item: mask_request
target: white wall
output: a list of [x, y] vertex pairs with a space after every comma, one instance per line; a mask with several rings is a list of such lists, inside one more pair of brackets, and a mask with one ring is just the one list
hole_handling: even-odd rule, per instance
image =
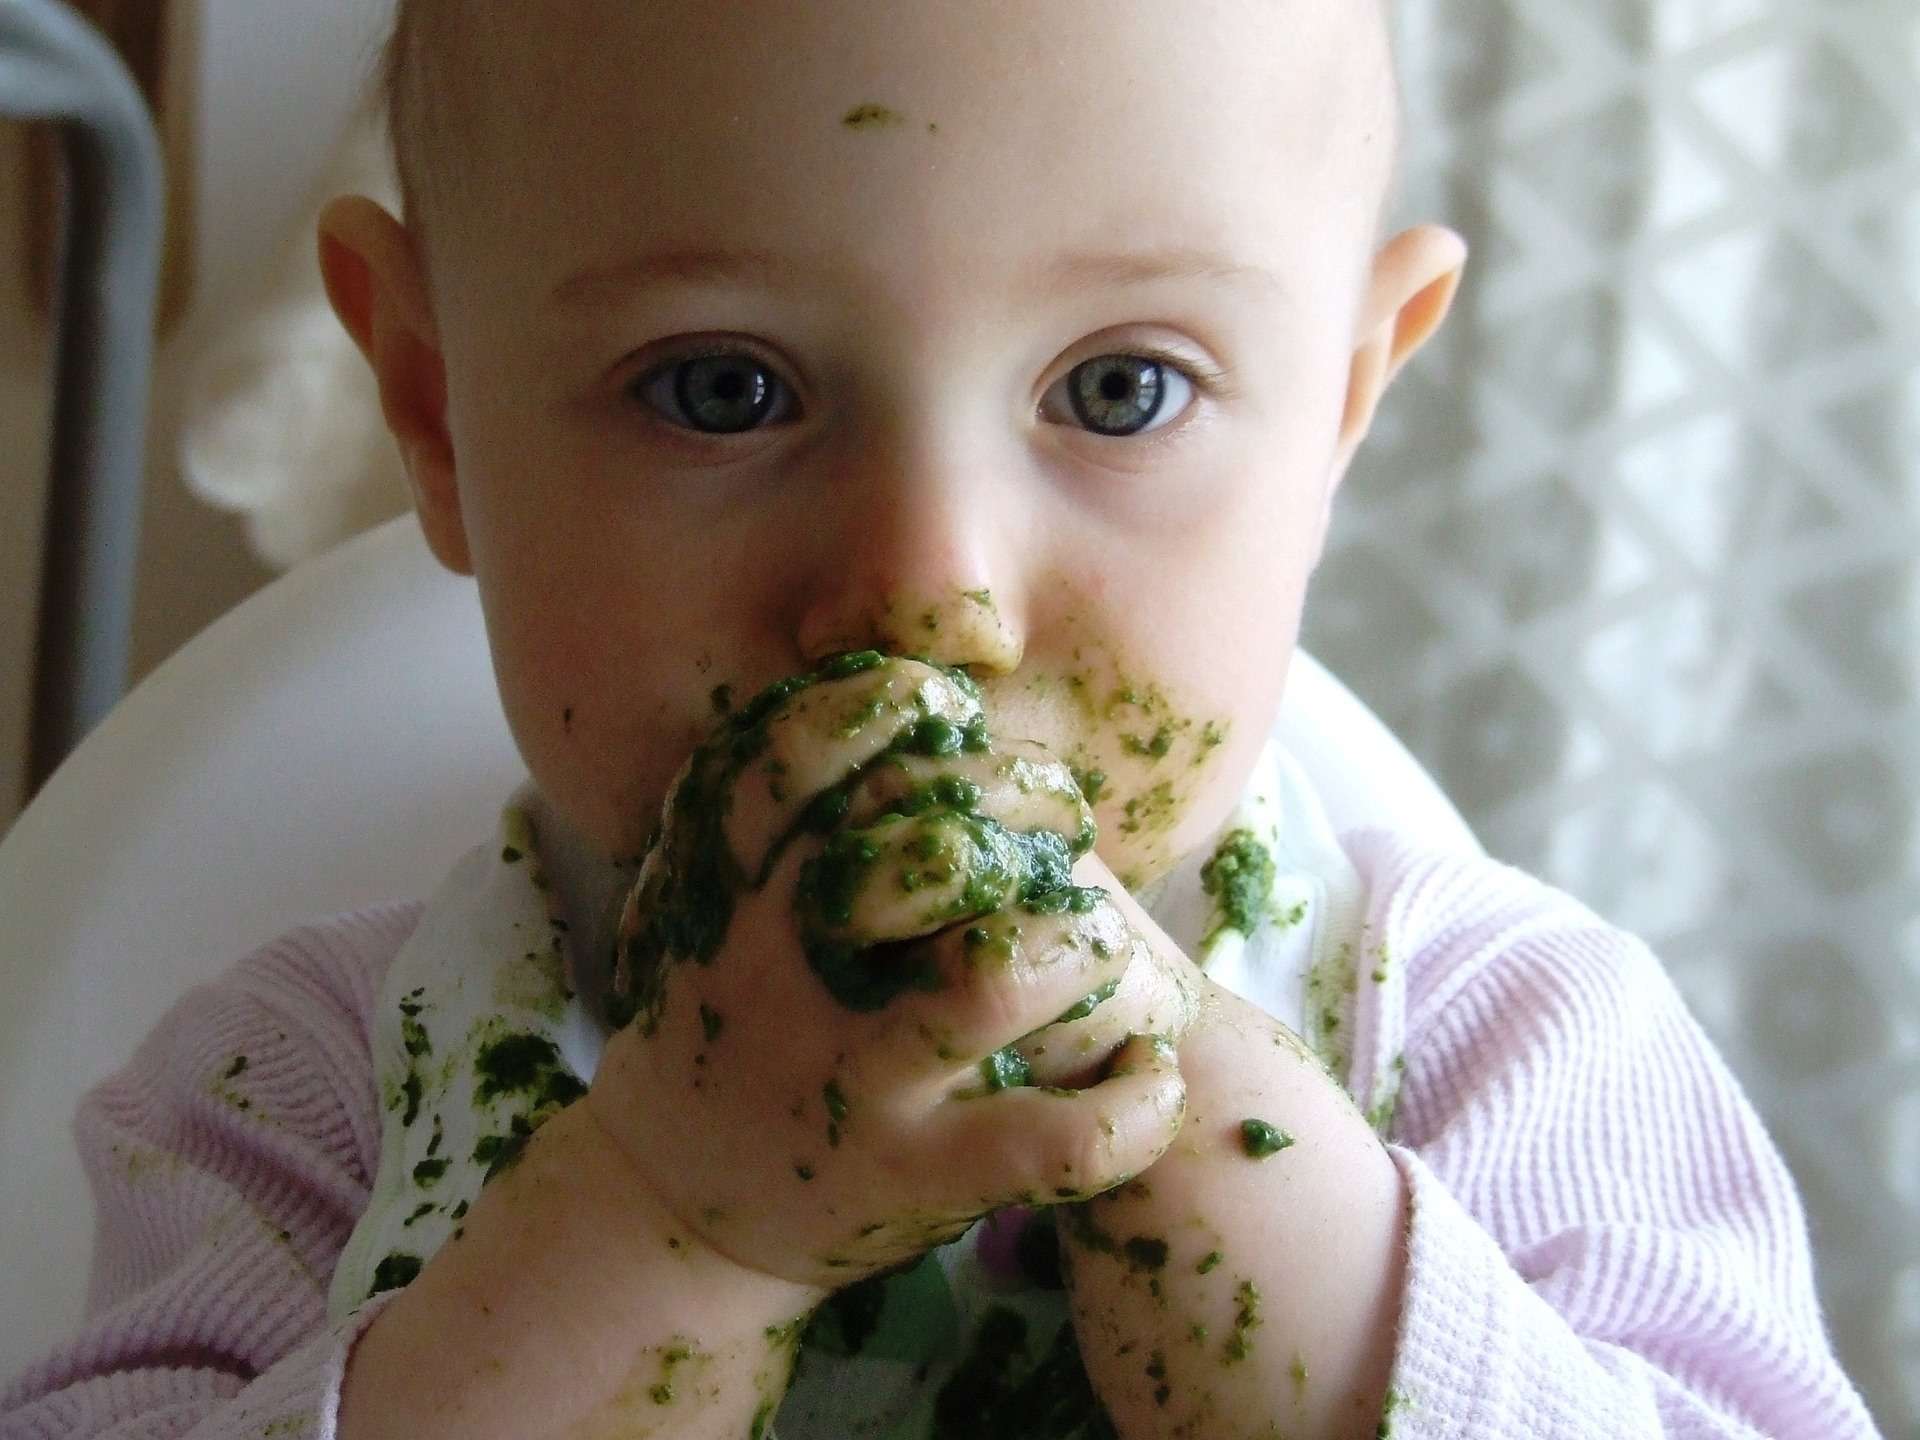
[[197, 263], [201, 277], [198, 298], [218, 300], [254, 277], [259, 263], [268, 257], [264, 241], [279, 233], [300, 207], [371, 73], [393, 9], [391, 0], [200, 0], [201, 61], [199, 79]]

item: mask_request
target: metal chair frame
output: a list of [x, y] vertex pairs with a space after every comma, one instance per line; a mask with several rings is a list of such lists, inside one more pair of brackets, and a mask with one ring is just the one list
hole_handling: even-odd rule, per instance
[[132, 76], [110, 45], [63, 0], [0, 0], [0, 112], [16, 118], [53, 121], [59, 129], [67, 179], [58, 272], [52, 429], [27, 770], [30, 795], [120, 698], [125, 688], [131, 632], [161, 246], [164, 234], [165, 176], [155, 121]]

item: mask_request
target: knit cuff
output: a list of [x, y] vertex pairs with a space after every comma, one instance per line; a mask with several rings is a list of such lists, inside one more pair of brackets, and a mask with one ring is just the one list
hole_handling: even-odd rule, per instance
[[291, 1352], [190, 1433], [189, 1440], [258, 1440], [262, 1437], [284, 1437], [288, 1440], [335, 1440], [346, 1364], [357, 1342], [398, 1291], [390, 1291], [371, 1298], [351, 1314]]
[[1494, 1240], [1413, 1151], [1397, 1145], [1387, 1146], [1408, 1187], [1408, 1259], [1387, 1417], [1380, 1434], [1399, 1440], [1479, 1440], [1522, 1435], [1612, 1440], [1659, 1430], [1648, 1406], [1633, 1403], [1632, 1387], [1584, 1345], [1559, 1314], [1530, 1288]]

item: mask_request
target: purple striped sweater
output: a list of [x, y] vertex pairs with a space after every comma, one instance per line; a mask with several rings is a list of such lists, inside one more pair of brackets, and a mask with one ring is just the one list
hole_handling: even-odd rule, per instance
[[[1788, 1173], [1749, 1103], [1649, 950], [1563, 894], [1492, 860], [1422, 851], [1386, 831], [1344, 837], [1365, 889], [1368, 928], [1400, 958], [1388, 985], [1361, 985], [1348, 1083], [1363, 1107], [1377, 1103], [1365, 1076], [1400, 1075], [1390, 1147], [1410, 1193], [1409, 1256], [1393, 1383], [1407, 1401], [1393, 1417], [1396, 1440], [1497, 1437], [1777, 1437], [1781, 1440], [1863, 1440], [1876, 1434], [1822, 1327], [1802, 1209]], [[73, 1124], [100, 1216], [85, 1323], [0, 1393], [0, 1437], [331, 1437], [351, 1346], [387, 1296], [330, 1329], [324, 1307], [331, 1269], [368, 1197], [381, 1135], [369, 1042], [379, 982], [422, 910], [412, 903], [359, 911], [287, 933], [182, 1000], [152, 1031], [125, 1068], [84, 1097]]]

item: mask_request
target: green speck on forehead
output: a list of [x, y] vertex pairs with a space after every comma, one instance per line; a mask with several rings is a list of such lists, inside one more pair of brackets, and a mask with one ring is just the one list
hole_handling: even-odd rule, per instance
[[868, 129], [904, 123], [905, 116], [887, 106], [873, 102], [866, 102], [853, 107], [842, 117], [841, 124], [848, 129]]

